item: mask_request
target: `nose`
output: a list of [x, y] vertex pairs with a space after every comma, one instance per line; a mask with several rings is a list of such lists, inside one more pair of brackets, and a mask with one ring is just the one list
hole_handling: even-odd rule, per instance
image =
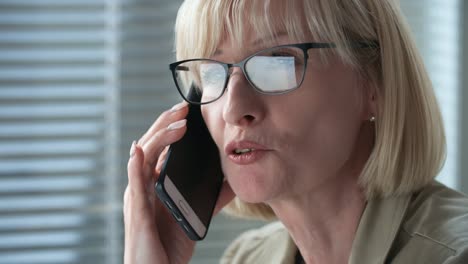
[[236, 67], [237, 68], [231, 68], [232, 72], [231, 72], [224, 100], [223, 117], [226, 123], [236, 126], [240, 126], [242, 127], [255, 125], [255, 124], [260, 122], [264, 118], [265, 112], [265, 106], [264, 95], [263, 95], [255, 91], [248, 81], [240, 68]]

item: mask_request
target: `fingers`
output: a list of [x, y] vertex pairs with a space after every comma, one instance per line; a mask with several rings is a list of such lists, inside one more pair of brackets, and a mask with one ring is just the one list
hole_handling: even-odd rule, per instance
[[162, 113], [138, 142], [145, 154], [144, 164], [152, 170], [152, 174], [159, 171], [155, 167], [159, 159], [161, 162], [160, 154], [167, 146], [181, 139], [186, 130], [186, 120], [184, 118], [188, 113], [188, 104], [184, 101], [175, 105], [169, 110]]
[[152, 137], [158, 131], [166, 127], [170, 124], [176, 121], [181, 119], [187, 115], [188, 111], [188, 104], [184, 101], [175, 105], [170, 109], [162, 113], [158, 118], [141, 138], [138, 142], [140, 146], [144, 146]]
[[127, 165], [128, 177], [128, 184], [130, 188], [134, 191], [138, 193], [142, 193], [145, 189], [145, 184], [143, 168], [144, 154], [140, 146], [135, 142], [134, 142], [131, 149], [130, 154], [130, 158]]
[[177, 121], [158, 131], [155, 135], [150, 138], [142, 148], [145, 154], [145, 163], [149, 165], [150, 168], [154, 169], [163, 150], [169, 145], [181, 139], [185, 133], [187, 128], [186, 125], [186, 118], [181, 120]]
[[221, 189], [219, 197], [215, 207], [214, 214], [216, 214], [225, 206], [235, 197], [235, 195], [228, 182], [226, 181], [224, 181], [222, 186]]
[[165, 159], [166, 161], [168, 150], [169, 150], [169, 146], [167, 146], [163, 149], [162, 153], [159, 156], [156, 167], [155, 171], [157, 174], [161, 174], [160, 173], [164, 164]]

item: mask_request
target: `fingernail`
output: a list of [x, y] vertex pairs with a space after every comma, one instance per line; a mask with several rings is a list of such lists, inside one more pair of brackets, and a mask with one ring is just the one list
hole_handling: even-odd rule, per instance
[[172, 112], [176, 112], [185, 107], [186, 105], [187, 107], [187, 102], [185, 101], [182, 102], [177, 104], [172, 107], [170, 111]]
[[132, 143], [132, 144], [129, 155], [130, 155], [130, 159], [131, 158], [135, 155], [136, 142], [135, 139]]
[[174, 130], [179, 129], [185, 126], [186, 125], [186, 121], [188, 120], [185, 119], [181, 119], [183, 120], [180, 120], [171, 124], [166, 128], [169, 130]]

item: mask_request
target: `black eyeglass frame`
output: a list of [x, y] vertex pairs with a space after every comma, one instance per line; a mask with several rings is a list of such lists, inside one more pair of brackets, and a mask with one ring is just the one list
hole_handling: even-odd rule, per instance
[[[298, 88], [302, 85], [307, 68], [307, 63], [309, 58], [308, 53], [309, 49], [337, 48], [335, 43], [306, 42], [306, 43], [288, 44], [276, 46], [258, 51], [237, 63], [227, 63], [211, 59], [202, 58], [182, 60], [169, 64], [169, 69], [171, 70], [174, 82], [178, 91], [184, 100], [193, 105], [202, 105], [211, 103], [221, 98], [226, 91], [230, 76], [230, 68], [237, 67], [241, 68], [242, 72], [249, 83], [256, 91], [262, 94], [277, 95], [288, 93]], [[262, 53], [284, 47], [292, 47], [301, 49], [303, 51], [304, 59], [304, 66], [302, 76], [300, 82], [294, 87], [285, 91], [277, 92], [265, 92], [258, 88], [250, 79], [246, 71], [245, 66], [248, 61], [259, 54]], [[179, 86], [176, 75], [176, 70], [179, 65], [187, 62], [191, 62], [194, 61], [210, 61], [222, 65], [226, 73], [226, 77], [223, 85], [223, 89], [218, 97], [212, 100], [205, 102], [201, 102], [193, 101], [186, 97]], [[373, 48], [378, 47], [378, 44], [374, 42], [356, 42], [351, 44], [353, 48]]]

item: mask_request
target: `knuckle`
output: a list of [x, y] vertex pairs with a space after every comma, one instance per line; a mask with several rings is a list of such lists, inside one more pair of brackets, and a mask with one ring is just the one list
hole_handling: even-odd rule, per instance
[[169, 109], [166, 110], [161, 113], [161, 114], [158, 118], [156, 122], [161, 121], [163, 121], [170, 118], [174, 112]]
[[167, 133], [165, 129], [163, 129], [158, 131], [157, 131], [150, 140], [146, 147], [149, 148], [150, 152], [153, 152], [150, 150], [158, 150], [165, 147], [166, 143], [165, 145], [166, 133]]

